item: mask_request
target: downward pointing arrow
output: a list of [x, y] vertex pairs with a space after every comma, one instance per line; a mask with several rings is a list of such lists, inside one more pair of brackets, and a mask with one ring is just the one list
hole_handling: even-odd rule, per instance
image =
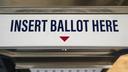
[[61, 40], [63, 40], [65, 43], [69, 37], [70, 36], [60, 36]]

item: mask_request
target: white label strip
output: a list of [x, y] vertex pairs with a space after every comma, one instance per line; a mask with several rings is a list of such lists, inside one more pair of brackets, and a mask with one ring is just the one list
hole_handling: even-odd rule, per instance
[[71, 14], [73, 15], [65, 14], [49, 14], [51, 15], [45, 14], [41, 14], [43, 15], [0, 15], [0, 47], [6, 47], [13, 46], [11, 47], [22, 46], [46, 46], [102, 46], [106, 47], [105, 46], [111, 47], [109, 46], [122, 47], [128, 47], [128, 16], [127, 14], [119, 15], [95, 15], [89, 15]]

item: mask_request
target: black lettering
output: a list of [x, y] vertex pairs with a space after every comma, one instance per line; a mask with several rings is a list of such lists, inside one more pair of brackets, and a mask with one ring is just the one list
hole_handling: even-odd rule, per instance
[[33, 32], [35, 30], [32, 29], [34, 25], [33, 24], [34, 20], [29, 20], [29, 32]]
[[59, 32], [61, 30], [63, 32], [64, 32], [63, 21], [61, 20], [59, 20], [58, 29], [57, 31]]
[[117, 30], [118, 24], [117, 23], [118, 21], [117, 20], [113, 20], [113, 26], [114, 32], [119, 32], [118, 28]]
[[16, 31], [20, 32], [21, 30], [21, 20], [15, 20], [15, 23], [14, 32], [18, 32]]
[[11, 20], [11, 25], [10, 32], [14, 31], [13, 30], [13, 28], [14, 20]]
[[104, 20], [100, 20], [100, 30], [101, 32], [105, 32], [105, 28], [104, 30], [105, 25], [102, 23], [106, 22]]
[[23, 20], [22, 25], [23, 23], [22, 31], [25, 32], [27, 31], [27, 25], [25, 25], [29, 22], [27, 20]]
[[76, 32], [76, 31], [73, 26], [74, 22], [73, 24], [73, 20], [71, 20], [71, 30], [72, 32]]
[[36, 20], [35, 23], [35, 32], [40, 32], [41, 31], [41, 27], [40, 29], [41, 25], [40, 27], [41, 24], [41, 21], [40, 20]]
[[[70, 32], [70, 29], [68, 29], [68, 24], [66, 19], [65, 22], [65, 32]], [[72, 27], [72, 24], [71, 25]]]
[[43, 32], [47, 31], [46, 30], [46, 24], [47, 20], [42, 20], [43, 24]]
[[95, 20], [92, 20], [93, 32], [97, 31], [98, 32], [99, 32], [99, 28], [98, 21], [97, 19], [95, 23]]
[[82, 30], [83, 32], [83, 22], [80, 20], [78, 20], [77, 23], [77, 31], [81, 32]]
[[51, 20], [51, 32], [55, 32], [56, 30], [56, 20]]
[[83, 21], [85, 24], [85, 32], [89, 31], [88, 30], [88, 24], [89, 20], [83, 20]]
[[108, 32], [112, 32], [112, 22], [110, 20], [106, 20], [106, 31]]

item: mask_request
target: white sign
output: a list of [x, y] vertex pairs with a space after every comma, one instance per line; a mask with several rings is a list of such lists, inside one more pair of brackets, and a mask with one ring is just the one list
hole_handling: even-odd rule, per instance
[[116, 15], [108, 14], [105, 15], [101, 14], [77, 14], [44, 14], [38, 15], [40, 14], [31, 15], [27, 14], [23, 15], [22, 14], [12, 15], [14, 14], [9, 15], [1, 14], [0, 17], [0, 47], [19, 46], [62, 46], [106, 46], [124, 47], [128, 47], [128, 15], [126, 14], [114, 14]]
[[101, 72], [102, 70], [102, 68], [43, 68], [45, 69], [41, 68], [43, 69], [36, 68], [34, 69], [30, 69], [31, 72]]

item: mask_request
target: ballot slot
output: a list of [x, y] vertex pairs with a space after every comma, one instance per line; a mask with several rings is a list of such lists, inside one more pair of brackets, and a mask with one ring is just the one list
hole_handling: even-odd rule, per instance
[[102, 70], [102, 68], [74, 68], [76, 69], [70, 68], [66, 68], [68, 69], [64, 68], [59, 68], [61, 69], [57, 68], [59, 69], [55, 68], [56, 69], [49, 68], [45, 68], [47, 69], [30, 69], [31, 72], [101, 72]]
[[[90, 49], [86, 50], [73, 50], [75, 49], [71, 50], [70, 49], [64, 50], [48, 50], [50, 49], [46, 50], [29, 50], [31, 49], [25, 50], [20, 49], [18, 50], [11, 50], [3, 51], [3, 54], [8, 55], [14, 59], [17, 66], [18, 67], [16, 67], [19, 72], [43, 72], [47, 70], [49, 71], [47, 72], [54, 72], [52, 71], [61, 72], [59, 71], [64, 70], [64, 72], [68, 72], [70, 70], [73, 72], [77, 72], [78, 69], [81, 72], [83, 72], [85, 69], [87, 72], [106, 72], [107, 70], [107, 69], [111, 68], [111, 65], [116, 61], [113, 61], [114, 57], [112, 59], [111, 56], [106, 57], [107, 54], [110, 55], [112, 50], [107, 50], [109, 49], [103, 50], [105, 49], [96, 50], [98, 49], [92, 50], [93, 49], [89, 50]], [[53, 56], [48, 56], [47, 54], [51, 55], [56, 54], [60, 55], [55, 57], [56, 56], [51, 57]], [[66, 55], [67, 53], [67, 58], [65, 55], [65, 57], [63, 56], [62, 58], [61, 54]], [[117, 49], [118, 52], [121, 49]], [[21, 53], [22, 55], [22, 56], [20, 55]], [[124, 51], [126, 51], [125, 49]], [[39, 55], [40, 53], [40, 57]], [[79, 55], [80, 53], [80, 57]], [[87, 53], [87, 57], [86, 55]], [[52, 53], [53, 52], [55, 53]], [[73, 52], [75, 53], [72, 53]], [[103, 52], [105, 53], [102, 53]], [[36, 54], [37, 53], [39, 54]], [[89, 55], [90, 54], [92, 55]], [[44, 56], [45, 55], [47, 56]], [[74, 55], [76, 56], [73, 56]], [[49, 70], [50, 69], [52, 70]], [[100, 68], [100, 71], [99, 70]]]
[[[49, 69], [49, 68], [40, 69], [39, 67], [38, 69], [17, 69], [17, 72], [32, 72], [32, 71], [36, 71], [37, 72], [39, 71], [40, 72], [40, 71], [42, 72], [42, 71], [45, 72], [47, 69]], [[80, 68], [77, 68], [78, 70], [77, 71], [82, 71], [82, 72], [90, 72], [91, 69], [94, 71], [98, 71], [98, 72], [107, 72], [108, 70], [107, 68], [102, 69], [101, 71], [95, 70], [96, 68], [89, 68], [88, 70], [87, 68], [81, 68], [81, 69]], [[67, 68], [67, 69], [64, 68], [58, 68], [58, 69], [57, 68], [53, 69], [53, 71], [58, 71], [59, 70], [59, 72], [64, 71], [69, 72], [65, 70], [72, 69], [72, 68]], [[100, 68], [97, 68], [100, 69]], [[72, 71], [73, 72], [74, 70]], [[51, 69], [51, 68], [50, 68]], [[79, 70], [80, 69], [80, 70]], [[69, 70], [70, 71], [70, 70]], [[75, 72], [76, 72], [76, 71]]]
[[[71, 49], [63, 50], [48, 50], [50, 49], [46, 50], [29, 50], [31, 49], [25, 50], [20, 49], [18, 50], [7, 50], [2, 52], [4, 53], [0, 52], [3, 54], [7, 55], [11, 57], [15, 60], [16, 65], [16, 69], [20, 72], [24, 71], [24, 69], [26, 69], [28, 70], [24, 72], [43, 72], [47, 70], [49, 71], [47, 72], [51, 72], [54, 71], [59, 72], [60, 70], [64, 70], [64, 72], [68, 72], [68, 70], [71, 70], [71, 72], [77, 72], [77, 70], [80, 70], [78, 71], [83, 72], [84, 70], [88, 72], [102, 72], [102, 71], [104, 68], [108, 68], [111, 67], [112, 63], [113, 63], [112, 61], [114, 57], [110, 56], [109, 55], [111, 50], [100, 50], [102, 49], [98, 50], [97, 49], [95, 50], [73, 50], [75, 49], [69, 50]], [[51, 69], [50, 71], [48, 70]], [[101, 71], [99, 71], [100, 69]], [[31, 71], [28, 71], [29, 70]]]

